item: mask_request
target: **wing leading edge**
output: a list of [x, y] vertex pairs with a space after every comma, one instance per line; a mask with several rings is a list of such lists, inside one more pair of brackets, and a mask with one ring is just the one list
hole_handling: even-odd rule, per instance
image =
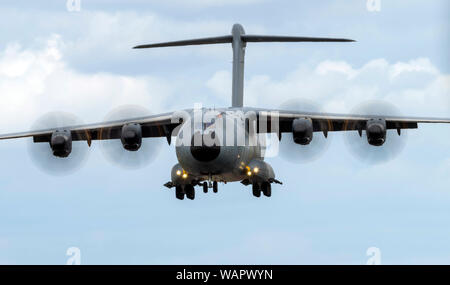
[[[418, 123], [450, 123], [450, 118], [411, 117], [378, 115], [374, 114], [373, 115], [345, 114], [324, 113], [304, 112], [282, 110], [266, 109], [249, 109], [256, 112], [259, 119], [264, 117], [267, 121], [267, 132], [274, 132], [277, 130], [271, 130], [271, 121], [278, 119], [279, 127], [279, 132], [292, 132], [292, 120], [299, 118], [308, 118], [312, 120], [313, 124], [313, 130], [316, 132], [324, 132], [325, 134], [330, 131], [360, 131], [364, 129], [368, 120], [375, 118], [381, 118], [385, 120], [387, 129], [396, 129], [399, 133], [401, 129], [411, 129], [418, 128]], [[276, 119], [272, 116], [277, 116]]]
[[173, 130], [179, 123], [172, 123], [172, 112], [163, 114], [112, 121], [92, 124], [69, 126], [24, 132], [0, 135], [0, 140], [29, 137], [33, 137], [33, 142], [49, 142], [53, 132], [58, 129], [70, 130], [72, 136], [72, 140], [77, 141], [84, 140], [88, 141], [89, 146], [92, 140], [119, 139], [121, 135], [121, 131], [123, 126], [129, 123], [139, 123], [142, 128], [142, 137], [167, 137], [170, 141], [170, 136]]
[[[360, 131], [364, 129], [368, 120], [375, 118], [383, 118], [386, 122], [386, 129], [396, 129], [399, 133], [401, 129], [411, 129], [418, 128], [418, 123], [450, 123], [450, 118], [405, 117], [395, 116], [371, 115], [347, 114], [321, 113], [291, 111], [270, 109], [248, 108], [244, 108], [245, 112], [251, 111], [255, 112], [259, 121], [264, 117], [267, 122], [267, 126], [266, 130], [259, 129], [260, 125], [258, 123], [258, 132], [275, 132], [278, 130], [272, 130], [272, 120], [277, 120], [279, 125], [278, 132], [292, 132], [292, 120], [299, 118], [308, 118], [312, 120], [314, 132], [324, 132], [325, 136], [328, 132], [337, 131]], [[155, 137], [166, 137], [170, 144], [170, 140], [173, 130], [183, 121], [173, 122], [173, 113], [166, 113], [156, 115], [113, 121], [92, 124], [69, 126], [24, 132], [15, 133], [0, 135], [0, 140], [29, 137], [33, 137], [33, 142], [49, 142], [52, 134], [56, 130], [61, 129], [70, 130], [74, 141], [86, 140], [90, 146], [91, 140], [119, 139], [121, 135], [122, 127], [129, 123], [139, 123], [142, 128], [142, 135], [144, 138]]]

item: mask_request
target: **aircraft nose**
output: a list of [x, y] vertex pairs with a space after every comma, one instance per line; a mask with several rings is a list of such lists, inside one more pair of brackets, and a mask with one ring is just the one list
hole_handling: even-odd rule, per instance
[[206, 135], [207, 134], [203, 135], [197, 131], [192, 137], [190, 149], [192, 156], [197, 160], [203, 162], [209, 162], [215, 159], [219, 156], [220, 152], [220, 146], [217, 138], [214, 131], [210, 134]]

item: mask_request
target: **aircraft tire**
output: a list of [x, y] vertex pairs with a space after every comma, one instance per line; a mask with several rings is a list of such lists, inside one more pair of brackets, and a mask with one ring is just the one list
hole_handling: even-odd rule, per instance
[[175, 190], [175, 194], [177, 199], [182, 200], [184, 199], [185, 193], [181, 185], [177, 185]]
[[253, 185], [252, 183], [252, 188], [253, 196], [258, 197], [262, 196], [261, 195], [261, 189], [258, 183], [254, 183]]
[[188, 199], [193, 200], [195, 199], [195, 190], [193, 185], [191, 184], [189, 184], [185, 186], [185, 190], [186, 196]]
[[271, 184], [268, 182], [263, 182], [262, 185], [262, 191], [265, 196], [270, 197], [271, 197]]

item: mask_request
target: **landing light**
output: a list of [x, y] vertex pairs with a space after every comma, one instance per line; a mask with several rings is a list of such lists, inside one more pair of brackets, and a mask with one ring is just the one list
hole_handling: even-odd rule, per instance
[[180, 176], [181, 175], [181, 171], [179, 170], [177, 170], [176, 173], [177, 176]]
[[253, 170], [254, 173], [258, 173], [259, 172], [259, 168], [257, 167], [256, 166]]
[[187, 176], [187, 173], [183, 173], [182, 178], [185, 178], [183, 179], [187, 178], [188, 174]]
[[249, 170], [247, 173], [248, 176], [251, 176], [252, 174], [251, 170], [250, 172]]

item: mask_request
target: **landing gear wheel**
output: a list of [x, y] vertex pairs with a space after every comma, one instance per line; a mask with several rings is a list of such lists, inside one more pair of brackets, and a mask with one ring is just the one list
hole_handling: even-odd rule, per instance
[[262, 191], [265, 196], [270, 197], [271, 197], [271, 184], [268, 182], [263, 182], [262, 185]]
[[193, 200], [195, 199], [195, 190], [193, 185], [191, 184], [189, 184], [185, 186], [185, 190], [186, 196], [188, 199]]
[[176, 198], [180, 200], [183, 200], [185, 195], [185, 193], [181, 185], [177, 185], [175, 190]]
[[261, 189], [259, 184], [258, 183], [254, 183], [253, 182], [252, 187], [253, 196], [258, 197], [262, 196], [261, 195]]
[[218, 192], [218, 185], [217, 181], [214, 181], [213, 184], [213, 192], [216, 193]]
[[208, 184], [205, 180], [205, 182], [203, 182], [203, 192], [206, 193], [208, 192]]

